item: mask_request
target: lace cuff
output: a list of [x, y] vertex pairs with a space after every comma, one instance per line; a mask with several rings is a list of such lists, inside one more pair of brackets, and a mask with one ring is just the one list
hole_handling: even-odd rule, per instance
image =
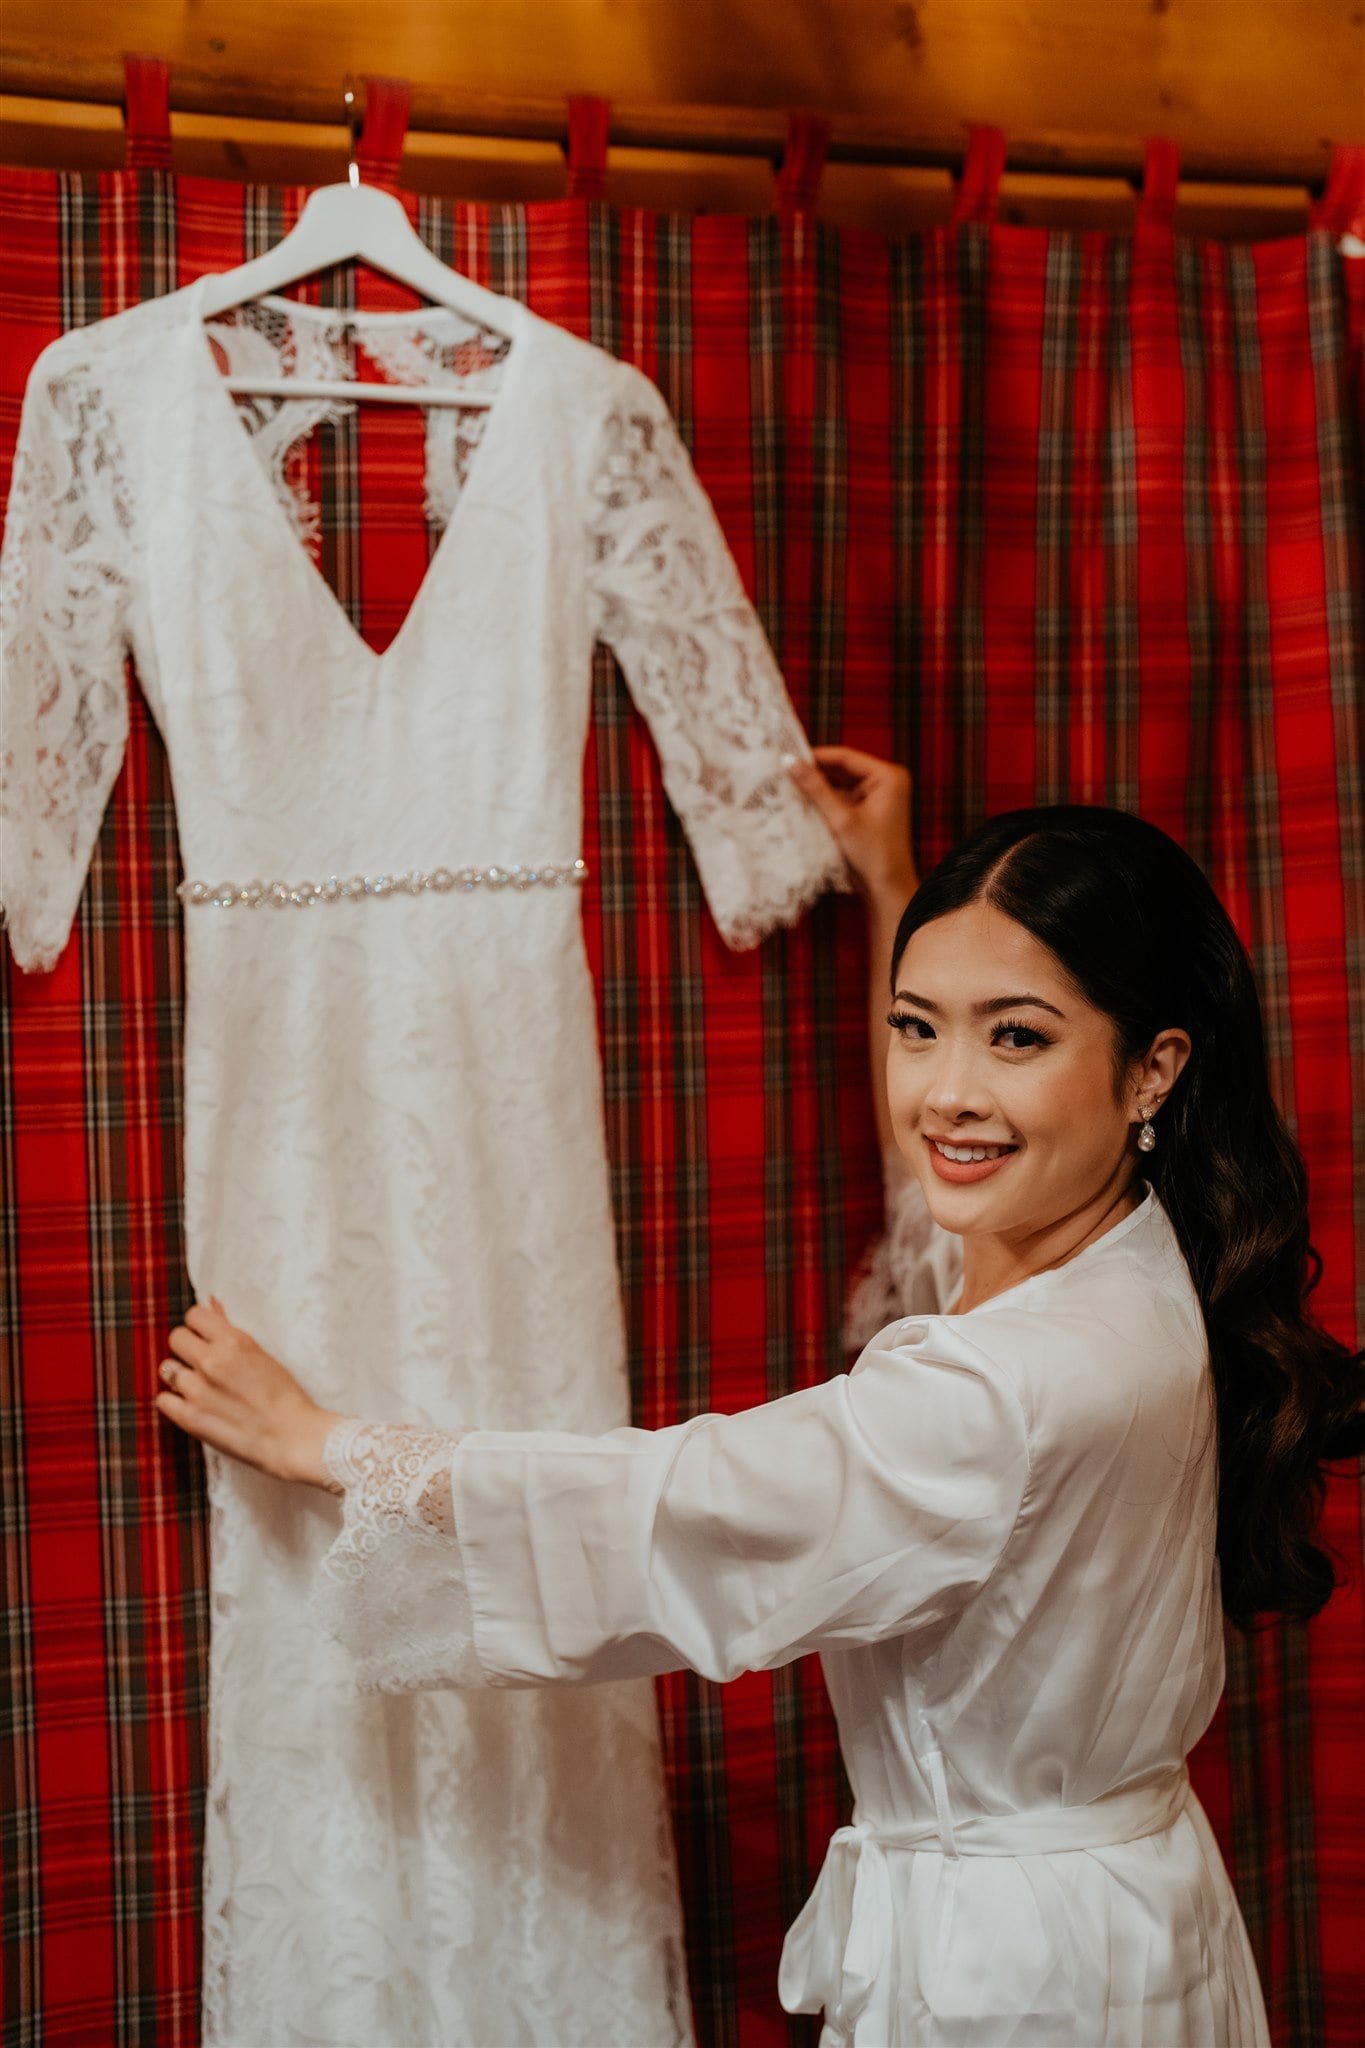
[[[751, 950], [776, 928], [793, 926], [827, 889], [849, 894], [852, 886], [845, 861], [818, 814], [790, 780], [784, 767], [733, 810], [713, 813], [707, 824], [708, 842], [694, 849], [708, 905], [724, 940], [732, 950]], [[803, 738], [790, 749], [805, 755], [809, 750]]]
[[960, 1291], [962, 1264], [961, 1238], [936, 1224], [919, 1181], [897, 1153], [883, 1159], [886, 1230], [872, 1246], [849, 1293], [845, 1309], [844, 1340], [850, 1349], [863, 1349], [886, 1325], [912, 1314], [946, 1311]]
[[369, 1693], [482, 1686], [486, 1681], [476, 1653], [463, 1561], [453, 1518], [450, 1469], [452, 1453], [464, 1433], [347, 1418], [332, 1428], [324, 1447], [324, 1465], [343, 1502], [343, 1528], [322, 1560], [318, 1610], [323, 1629], [351, 1654], [358, 1689]]

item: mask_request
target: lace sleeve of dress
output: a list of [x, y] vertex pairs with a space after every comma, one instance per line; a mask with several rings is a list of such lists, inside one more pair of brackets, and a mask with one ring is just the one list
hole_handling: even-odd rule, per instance
[[597, 636], [613, 650], [658, 748], [666, 790], [685, 828], [712, 915], [730, 947], [750, 948], [776, 926], [792, 924], [825, 889], [851, 887], [842, 855], [815, 808], [796, 790], [782, 764], [784, 755], [808, 757], [811, 749], [715, 515], [660, 394], [641, 373], [624, 369], [604, 426], [591, 492], [592, 588]]
[[888, 1324], [910, 1315], [942, 1312], [958, 1290], [961, 1268], [961, 1240], [936, 1224], [918, 1179], [897, 1152], [883, 1159], [885, 1230], [870, 1249], [850, 1291], [845, 1308], [844, 1339], [849, 1349], [862, 1349]]
[[462, 1558], [451, 1507], [451, 1456], [463, 1433], [348, 1418], [332, 1427], [323, 1452], [332, 1490], [343, 1496], [343, 1526], [321, 1562], [318, 1608], [322, 1628], [349, 1652], [359, 1691], [394, 1692], [482, 1685], [485, 1681], [475, 1650]]
[[129, 725], [125, 665], [133, 521], [130, 487], [108, 408], [89, 367], [66, 359], [58, 342], [40, 356], [29, 378], [21, 416], [0, 566], [0, 898], [16, 963], [25, 970], [53, 968], [67, 941], [111, 787], [121, 764]]

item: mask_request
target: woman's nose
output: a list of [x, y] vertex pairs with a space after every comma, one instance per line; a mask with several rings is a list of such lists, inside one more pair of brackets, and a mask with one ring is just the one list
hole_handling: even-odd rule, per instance
[[974, 1051], [969, 1048], [957, 1050], [947, 1048], [935, 1055], [924, 1098], [927, 1108], [946, 1123], [954, 1120], [966, 1110], [989, 1115], [992, 1098]]

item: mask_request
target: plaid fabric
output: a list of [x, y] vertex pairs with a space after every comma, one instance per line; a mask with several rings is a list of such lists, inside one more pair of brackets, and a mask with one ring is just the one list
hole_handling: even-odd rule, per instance
[[[660, 218], [578, 200], [518, 209], [412, 204], [438, 254], [648, 370], [678, 416], [813, 737], [895, 752], [914, 767], [921, 867], [987, 814], [1032, 801], [1093, 800], [1141, 809], [1204, 862], [1253, 953], [1264, 994], [1276, 1090], [1307, 1159], [1325, 1275], [1314, 1309], [1340, 1337], [1361, 1342], [1365, 1114], [1360, 689], [1362, 666], [1360, 285], [1325, 232], [1250, 248], [970, 225], [893, 243], [791, 219]], [[179, 1218], [181, 956], [173, 811], [163, 750], [134, 691], [133, 731], [71, 947], [49, 978], [3, 973], [5, 1701], [0, 1760], [6, 2038], [16, 2043], [195, 2041], [207, 1637], [204, 1506], [199, 1457], [150, 1407], [166, 1331], [187, 1303]], [[588, 753], [585, 922], [599, 1005], [607, 1120], [637, 1419], [647, 1425], [750, 1404], [841, 1369], [840, 1298], [881, 1210], [864, 1041], [864, 950], [855, 906], [831, 899], [753, 955], [729, 955], [709, 922], [650, 744], [608, 660], [599, 659]], [[1356, 1578], [1314, 1625], [1231, 1642], [1228, 1695], [1194, 1768], [1242, 1896], [1280, 2043], [1346, 2045], [1363, 2009], [1360, 1502], [1346, 1479], [1333, 1486], [1327, 1525]], [[776, 2007], [778, 1945], [848, 1804], [818, 1670], [808, 1663], [718, 1689], [681, 1675], [659, 1684], [701, 2039], [710, 2048], [761, 2048], [814, 2035]], [[46, 339], [268, 246], [303, 196], [140, 173], [92, 179], [1, 173], [0, 430], [8, 464], [26, 372]], [[325, 514], [318, 565], [375, 645], [391, 636], [428, 559], [413, 422], [363, 418], [322, 434], [310, 471]]]

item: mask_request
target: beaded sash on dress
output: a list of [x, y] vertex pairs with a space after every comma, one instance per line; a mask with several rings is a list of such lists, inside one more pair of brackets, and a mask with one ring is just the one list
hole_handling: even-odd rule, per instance
[[332, 874], [319, 884], [308, 880], [291, 885], [282, 881], [210, 884], [200, 880], [187, 880], [178, 885], [176, 894], [185, 905], [226, 908], [239, 904], [255, 909], [258, 905], [308, 907], [314, 903], [402, 893], [417, 895], [427, 890], [442, 893], [459, 890], [571, 886], [584, 882], [589, 872], [583, 859], [565, 863], [451, 868], [357, 875], [344, 879]]

